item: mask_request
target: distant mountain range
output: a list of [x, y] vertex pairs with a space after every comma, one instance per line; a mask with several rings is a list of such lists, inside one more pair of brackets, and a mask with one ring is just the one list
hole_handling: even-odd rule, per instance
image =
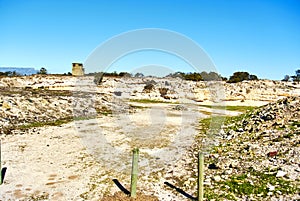
[[16, 71], [15, 72], [21, 75], [30, 75], [35, 74], [39, 71], [33, 68], [21, 67], [0, 67], [0, 72], [8, 72], [8, 71], [12, 72]]

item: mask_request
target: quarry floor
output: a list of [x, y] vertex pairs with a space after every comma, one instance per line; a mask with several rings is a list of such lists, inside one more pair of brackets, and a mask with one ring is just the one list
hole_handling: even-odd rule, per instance
[[[178, 197], [163, 186], [164, 178], [160, 171], [176, 165], [192, 142], [197, 130], [199, 119], [207, 117], [209, 113], [221, 113], [225, 111], [213, 111], [209, 108], [201, 107], [201, 113], [198, 105], [186, 105], [181, 107], [175, 104], [157, 103], [153, 104], [133, 103], [140, 108], [136, 113], [113, 114], [93, 119], [75, 121], [58, 126], [48, 126], [30, 129], [23, 133], [12, 135], [1, 136], [2, 162], [2, 168], [6, 169], [4, 182], [0, 187], [0, 200], [100, 200], [103, 195], [112, 194], [120, 190], [113, 180], [117, 179], [123, 186], [129, 190], [130, 182], [131, 157], [131, 150], [137, 146], [140, 150], [138, 191], [148, 194], [156, 195], [160, 200], [185, 200], [185, 197]], [[228, 115], [237, 115], [237, 112], [232, 112]]]

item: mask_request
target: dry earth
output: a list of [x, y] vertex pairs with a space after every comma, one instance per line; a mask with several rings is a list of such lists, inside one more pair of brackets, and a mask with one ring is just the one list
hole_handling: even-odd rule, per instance
[[[91, 78], [80, 78], [79, 82], [75, 77], [51, 77], [31, 76], [33, 77], [0, 78], [1, 94], [0, 100], [1, 108], [0, 125], [2, 149], [2, 167], [7, 168], [3, 185], [0, 186], [0, 200], [101, 200], [105, 195], [108, 201], [110, 196], [121, 190], [113, 182], [117, 180], [128, 190], [130, 183], [131, 149], [135, 147], [140, 147], [139, 176], [138, 191], [144, 195], [155, 196], [162, 200], [186, 200], [185, 196], [173, 190], [164, 182], [171, 182], [179, 188], [191, 187], [189, 193], [195, 197], [194, 178], [185, 178], [189, 173], [193, 158], [190, 154], [191, 147], [195, 145], [195, 138], [201, 130], [199, 120], [214, 114], [238, 115], [239, 113], [204, 107], [200, 105], [217, 104], [220, 98], [224, 100], [226, 105], [250, 105], [254, 106], [263, 105], [288, 96], [299, 96], [299, 86], [288, 83], [269, 81], [263, 81], [245, 82], [236, 84], [193, 82], [178, 80], [166, 80], [153, 78], [135, 79], [121, 79], [111, 78], [105, 79], [101, 86], [93, 86]], [[143, 89], [151, 80], [155, 81], [153, 90], [148, 92]], [[167, 94], [161, 94], [160, 88], [168, 88]], [[49, 123], [56, 126], [43, 126]], [[74, 90], [80, 91], [75, 94]], [[207, 179], [212, 177], [208, 174]], [[185, 180], [179, 182], [180, 178]]]

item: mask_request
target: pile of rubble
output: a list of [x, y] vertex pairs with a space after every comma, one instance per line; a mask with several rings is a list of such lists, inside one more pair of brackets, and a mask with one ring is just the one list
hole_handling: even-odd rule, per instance
[[[300, 97], [288, 97], [262, 107], [254, 109], [237, 117], [228, 117], [225, 121], [218, 136], [215, 137], [215, 143], [219, 145], [213, 147], [209, 154], [206, 156], [205, 183], [205, 197], [212, 200], [299, 200], [300, 198]], [[188, 175], [177, 175], [178, 179], [174, 179], [174, 174], [168, 174], [179, 187], [180, 185], [179, 181], [184, 183], [182, 187], [188, 191], [192, 189], [196, 192], [197, 180], [197, 158], [200, 142], [194, 145], [180, 166], [188, 171]]]

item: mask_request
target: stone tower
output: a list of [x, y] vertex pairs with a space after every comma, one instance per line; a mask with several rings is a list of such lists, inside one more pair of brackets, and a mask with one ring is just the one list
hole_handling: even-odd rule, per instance
[[83, 64], [81, 63], [72, 63], [72, 75], [75, 76], [82, 76], [84, 75], [84, 71]]

